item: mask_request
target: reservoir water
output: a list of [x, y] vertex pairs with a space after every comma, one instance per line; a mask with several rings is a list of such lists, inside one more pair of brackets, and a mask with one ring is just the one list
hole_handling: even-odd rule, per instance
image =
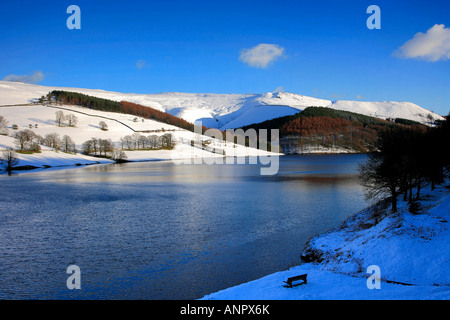
[[[367, 206], [357, 179], [357, 165], [366, 159], [366, 155], [305, 155], [280, 157], [280, 167], [277, 176], [260, 176], [260, 165], [180, 165], [169, 162], [147, 162], [89, 166], [55, 170], [49, 169], [12, 175], [0, 174], [0, 299], [196, 299], [208, 294], [282, 270], [301, 263], [300, 254], [307, 240], [313, 236], [338, 226], [348, 217]], [[81, 290], [69, 290], [65, 284], [69, 276], [66, 271], [69, 265], [78, 265], [81, 272]]]

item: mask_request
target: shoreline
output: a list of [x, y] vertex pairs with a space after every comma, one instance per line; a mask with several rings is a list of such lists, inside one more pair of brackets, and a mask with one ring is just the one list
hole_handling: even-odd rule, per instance
[[[423, 300], [450, 299], [450, 277], [447, 273], [450, 257], [448, 250], [450, 243], [450, 232], [447, 227], [450, 216], [450, 181], [446, 180], [444, 184], [431, 191], [429, 185], [424, 190], [420, 202], [423, 209], [420, 214], [409, 213], [407, 201], [399, 200], [399, 212], [391, 213], [389, 208], [383, 207], [383, 201], [371, 205], [347, 218], [340, 226], [310, 238], [301, 251], [302, 263], [286, 270], [267, 275], [261, 278], [206, 295], [198, 300], [373, 300]], [[375, 265], [381, 269], [380, 279], [381, 289], [370, 289], [368, 283], [370, 275], [368, 267]], [[292, 288], [284, 288], [284, 282], [287, 278], [307, 273], [308, 283]]]
[[[71, 163], [63, 164], [51, 165], [51, 160], [49, 160], [49, 164], [45, 164], [45, 158], [34, 162], [27, 161], [28, 164], [16, 166], [12, 168], [11, 172], [29, 172], [41, 169], [57, 168], [80, 167], [102, 164], [114, 164], [144, 162], [152, 162], [171, 161], [175, 162], [186, 161], [193, 161], [197, 158], [187, 157], [175, 158], [154, 158], [134, 159], [112, 160], [111, 159], [97, 156], [88, 156], [78, 153], [76, 154], [68, 154], [68, 155], [77, 157], [77, 156], [84, 160], [79, 162], [67, 161]], [[367, 154], [358, 152], [352, 153], [333, 153], [322, 152], [318, 153], [304, 153], [300, 154], [296, 153], [284, 154], [275, 154], [269, 156], [283, 156], [287, 157], [304, 156], [337, 155], [348, 155]], [[242, 157], [230, 156], [212, 156], [211, 159], [216, 158], [242, 158], [259, 157], [259, 155], [247, 155]], [[8, 172], [4, 167], [0, 167], [0, 175]], [[53, 152], [56, 154], [67, 154], [67, 153], [51, 151], [44, 151], [47, 152]], [[86, 161], [85, 157], [92, 158]], [[43, 153], [36, 153], [37, 156]], [[148, 153], [153, 151], [144, 151]], [[37, 158], [42, 158], [38, 156]]]

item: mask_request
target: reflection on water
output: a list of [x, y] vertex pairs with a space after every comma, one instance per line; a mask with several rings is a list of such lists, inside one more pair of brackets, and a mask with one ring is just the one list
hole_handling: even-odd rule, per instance
[[[356, 177], [357, 164], [366, 158], [362, 155], [324, 155], [320, 156], [289, 156], [280, 158], [280, 172], [274, 176], [259, 176], [260, 165], [177, 165], [169, 162], [133, 163], [93, 166], [19, 174], [11, 177], [1, 175], [2, 191], [0, 198], [0, 298], [67, 299], [192, 299], [281, 270], [300, 262], [299, 255], [308, 238], [338, 225], [348, 216], [363, 208], [365, 204]], [[81, 269], [81, 290], [71, 291], [66, 288], [66, 267], [76, 263]], [[173, 276], [184, 281], [173, 281]]]

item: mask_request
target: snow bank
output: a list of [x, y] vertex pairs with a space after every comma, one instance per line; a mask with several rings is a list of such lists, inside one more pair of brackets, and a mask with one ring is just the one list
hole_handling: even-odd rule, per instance
[[[430, 286], [426, 287], [420, 286], [405, 286], [389, 283], [382, 283], [381, 289], [368, 289], [366, 283], [368, 278], [360, 276], [351, 276], [330, 271], [320, 269], [320, 266], [312, 264], [301, 265], [288, 270], [272, 274], [260, 279], [204, 296], [201, 300], [395, 300], [399, 299], [406, 300], [428, 299], [432, 300], [437, 299], [450, 299], [450, 291], [448, 287], [444, 287]], [[284, 281], [289, 277], [307, 273], [308, 284], [302, 285], [291, 288], [284, 287]]]

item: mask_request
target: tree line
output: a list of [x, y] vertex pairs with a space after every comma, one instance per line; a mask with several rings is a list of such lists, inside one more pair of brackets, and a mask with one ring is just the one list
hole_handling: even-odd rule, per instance
[[[18, 152], [41, 152], [41, 145], [47, 146], [67, 153], [76, 153], [75, 144], [69, 135], [64, 135], [61, 139], [58, 133], [49, 133], [44, 136], [39, 135], [29, 129], [24, 129], [14, 133], [13, 136]], [[16, 152], [13, 148], [8, 148], [0, 153], [0, 163], [6, 164], [6, 171], [11, 172], [12, 168], [18, 164], [19, 162]]]
[[168, 133], [164, 134], [160, 136], [156, 135], [151, 135], [147, 136], [137, 133], [133, 133], [135, 134], [125, 136], [120, 139], [121, 145], [121, 150], [147, 150], [166, 149], [171, 149], [174, 145], [172, 134]]
[[443, 182], [450, 165], [450, 157], [448, 151], [450, 139], [450, 126], [448, 119], [435, 127], [403, 127], [399, 126], [391, 127], [379, 133], [377, 146], [380, 151], [370, 154], [366, 162], [360, 166], [360, 180], [365, 190], [365, 194], [368, 199], [378, 199], [388, 195], [392, 211], [397, 211], [398, 196], [403, 196], [404, 200], [409, 202], [411, 211], [417, 210], [417, 202], [420, 198], [420, 191], [426, 183], [430, 183], [432, 191], [439, 184]]
[[155, 109], [141, 105], [125, 101], [121, 101], [122, 111], [123, 113], [135, 115], [144, 118], [153, 120], [171, 125], [188, 130], [194, 132], [194, 124], [191, 123], [185, 120]]
[[119, 102], [87, 95], [75, 92], [71, 92], [59, 90], [55, 90], [47, 94], [47, 99], [50, 101], [54, 99], [57, 103], [60, 103], [73, 105], [77, 105], [97, 110], [105, 111], [122, 113], [122, 108]]
[[153, 108], [125, 101], [119, 102], [107, 99], [99, 98], [75, 92], [71, 92], [58, 90], [55, 90], [48, 93], [47, 98], [49, 101], [53, 100], [58, 103], [77, 105], [92, 109], [103, 111], [129, 114], [161, 122], [194, 132], [194, 124], [191, 123], [183, 119], [176, 117], [165, 112], [160, 111]]
[[352, 121], [341, 118], [320, 117], [299, 117], [284, 124], [280, 127], [280, 136], [285, 138], [283, 143], [289, 143], [293, 137], [296, 144], [301, 146], [306, 145], [320, 145], [326, 147], [340, 147], [355, 150], [361, 152], [365, 152], [374, 150], [377, 139], [377, 134], [383, 127], [375, 124], [364, 125], [357, 121]]
[[113, 156], [115, 151], [151, 150], [166, 149], [172, 148], [174, 144], [173, 139], [171, 134], [165, 134], [160, 136], [156, 135], [145, 136], [135, 132], [134, 134], [125, 136], [120, 139], [121, 146], [119, 150], [111, 139], [92, 138], [86, 141], [82, 144], [81, 151], [83, 154], [97, 156], [103, 156], [108, 157]]
[[13, 135], [16, 144], [20, 152], [29, 151], [35, 152], [39, 152], [41, 149], [40, 145], [48, 146], [56, 150], [60, 150], [69, 153], [76, 153], [75, 144], [71, 137], [67, 135], [65, 135], [61, 138], [59, 134], [55, 133], [49, 133], [44, 136], [39, 135], [29, 129], [25, 129], [17, 132]]
[[378, 133], [385, 129], [398, 126], [417, 127], [426, 127], [419, 123], [403, 119], [398, 119], [385, 120], [352, 112], [332, 109], [327, 107], [308, 107], [302, 111], [290, 116], [286, 116], [243, 127], [244, 131], [250, 128], [259, 129], [279, 129], [280, 139], [280, 145], [282, 149], [288, 149], [292, 146], [303, 148], [305, 146], [340, 147], [354, 150], [360, 152], [371, 152], [377, 150]]

